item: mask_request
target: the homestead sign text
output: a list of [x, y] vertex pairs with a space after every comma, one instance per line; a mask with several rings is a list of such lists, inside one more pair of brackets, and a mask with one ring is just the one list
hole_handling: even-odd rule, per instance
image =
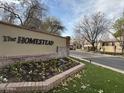
[[15, 42], [19, 44], [30, 44], [43, 45], [53, 45], [54, 43], [54, 41], [41, 39], [34, 38], [28, 37], [19, 36], [17, 37], [7, 36], [3, 36], [3, 41], [6, 42]]

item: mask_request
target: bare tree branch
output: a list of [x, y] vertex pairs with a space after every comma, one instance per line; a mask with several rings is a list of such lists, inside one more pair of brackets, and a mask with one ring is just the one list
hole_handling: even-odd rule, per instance
[[106, 32], [107, 30], [108, 32], [108, 28], [109, 24], [108, 26], [108, 21], [105, 17], [104, 15], [99, 12], [95, 14], [90, 16], [91, 17], [85, 16], [84, 18], [81, 22], [76, 28], [78, 30], [80, 30], [81, 35], [82, 33], [82, 37], [84, 37], [92, 46], [94, 50], [95, 48], [94, 49], [95, 46], [95, 42], [96, 44], [99, 36], [100, 34], [101, 36], [101, 34]]
[[11, 13], [17, 18], [20, 20], [21, 25], [23, 25], [23, 22], [20, 16], [18, 15], [20, 14], [18, 14], [13, 11], [12, 11], [11, 7], [10, 7], [6, 5], [1, 3], [0, 6], [1, 4], [0, 8], [5, 10]]

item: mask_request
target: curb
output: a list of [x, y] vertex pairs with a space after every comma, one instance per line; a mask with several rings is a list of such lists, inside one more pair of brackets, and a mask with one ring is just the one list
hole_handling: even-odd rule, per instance
[[103, 65], [92, 61], [91, 63], [89, 60], [88, 60], [78, 57], [74, 56], [70, 56], [81, 60], [82, 60], [95, 65], [100, 66], [104, 68], [106, 68], [119, 73], [124, 74], [124, 71], [119, 69], [114, 68], [109, 66]]

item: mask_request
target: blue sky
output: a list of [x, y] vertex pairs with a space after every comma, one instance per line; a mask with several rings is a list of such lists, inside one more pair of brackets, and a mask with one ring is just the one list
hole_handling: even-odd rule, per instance
[[122, 16], [122, 12], [124, 11], [124, 0], [44, 0], [43, 2], [49, 7], [48, 11], [50, 16], [55, 16], [62, 21], [62, 22], [66, 28], [65, 32], [61, 35], [66, 36], [74, 36], [74, 26], [81, 20], [84, 15], [89, 15], [100, 11], [101, 12], [105, 13], [106, 16], [110, 19], [114, 20], [121, 16]]
[[63, 24], [66, 28], [65, 32], [61, 35], [65, 36], [70, 35], [72, 36], [74, 32], [73, 31], [75, 25], [79, 19], [77, 18], [80, 18], [82, 14], [86, 14], [87, 13], [85, 12], [90, 10], [86, 9], [88, 5], [89, 6], [91, 2], [87, 2], [84, 0], [47, 0], [47, 1], [45, 0], [45, 4], [49, 7], [48, 11], [50, 16], [55, 16], [62, 21]]
[[[48, 8], [48, 12], [49, 16], [54, 16], [61, 20], [63, 24], [66, 28], [65, 32], [61, 35], [66, 36], [74, 36], [74, 26], [81, 20], [84, 15], [89, 15], [100, 11], [101, 12], [105, 13], [106, 17], [108, 17], [110, 19], [115, 20], [119, 17], [122, 16], [122, 12], [124, 11], [124, 0], [41, 0], [42, 2], [46, 4]], [[1, 1], [14, 2], [18, 0], [16, 0], [0, 0]]]

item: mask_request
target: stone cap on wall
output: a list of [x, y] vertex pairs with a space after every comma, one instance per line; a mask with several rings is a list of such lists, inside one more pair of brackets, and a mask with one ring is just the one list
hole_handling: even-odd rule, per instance
[[41, 33], [54, 36], [61, 38], [67, 39], [65, 38], [67, 37], [64, 37], [50, 33], [45, 32], [41, 30], [36, 30], [30, 29], [17, 25], [12, 24], [5, 22], [0, 21], [0, 24], [7, 25], [8, 26], [15, 27], [20, 29], [29, 30], [34, 32]]

